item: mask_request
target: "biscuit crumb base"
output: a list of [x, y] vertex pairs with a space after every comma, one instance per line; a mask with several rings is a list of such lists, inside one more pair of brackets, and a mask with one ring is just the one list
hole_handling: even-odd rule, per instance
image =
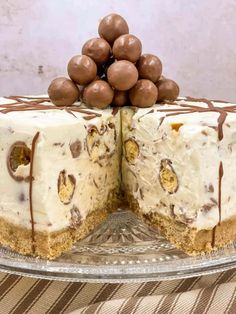
[[58, 257], [65, 252], [71, 249], [74, 243], [88, 235], [93, 229], [106, 220], [106, 219], [110, 213], [118, 208], [119, 202], [116, 193], [114, 193], [105, 208], [95, 210], [88, 215], [85, 220], [83, 220], [77, 228], [71, 228], [69, 227], [65, 229], [49, 233], [35, 230], [35, 246], [32, 245], [32, 234], [31, 230], [11, 223], [0, 217], [0, 244], [3, 246], [8, 247], [18, 253], [25, 255], [38, 256], [42, 258], [52, 260]]
[[[130, 209], [140, 218], [150, 226], [158, 228], [163, 236], [165, 237], [179, 249], [183, 251], [187, 254], [193, 256], [204, 254], [213, 251], [226, 245], [236, 240], [236, 217], [232, 217], [232, 218], [222, 222], [221, 224], [216, 226], [215, 229], [205, 230], [197, 230], [196, 228], [192, 228], [183, 223], [170, 218], [165, 217], [157, 213], [153, 213], [147, 214], [143, 213], [139, 207], [137, 201], [131, 196], [129, 196], [128, 199], [130, 205]], [[212, 240], [214, 237], [214, 247]]]

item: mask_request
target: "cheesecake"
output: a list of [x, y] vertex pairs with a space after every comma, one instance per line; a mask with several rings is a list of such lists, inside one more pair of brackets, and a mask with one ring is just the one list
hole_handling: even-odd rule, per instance
[[236, 239], [236, 198], [235, 194], [236, 186], [234, 161], [236, 157], [236, 105], [224, 102], [190, 98], [180, 98], [174, 102], [168, 102], [157, 104], [150, 108], [129, 107], [100, 109], [89, 109], [79, 102], [70, 107], [55, 107], [46, 96], [32, 96], [16, 97], [0, 98], [0, 124], [1, 132], [0, 151], [2, 179], [0, 185], [1, 198], [0, 207], [0, 243], [19, 253], [53, 259], [70, 249], [74, 243], [85, 236], [108, 217], [110, 213], [125, 204], [142, 219], [149, 224], [160, 229], [163, 235], [172, 243], [190, 255], [195, 255], [221, 247]]

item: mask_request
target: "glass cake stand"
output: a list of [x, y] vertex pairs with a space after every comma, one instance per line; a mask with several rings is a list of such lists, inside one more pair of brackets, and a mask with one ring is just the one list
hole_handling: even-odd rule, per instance
[[142, 222], [132, 213], [126, 210], [119, 210], [111, 215], [108, 219], [83, 240], [77, 243], [72, 250], [54, 261], [47, 261], [17, 254], [5, 248], [0, 247], [0, 271], [39, 278], [72, 281], [97, 282], [133, 282], [163, 280], [178, 279], [214, 273], [230, 269], [236, 267], [236, 243], [212, 253], [196, 257], [190, 257], [177, 249], [158, 233], [158, 231], [149, 227]]

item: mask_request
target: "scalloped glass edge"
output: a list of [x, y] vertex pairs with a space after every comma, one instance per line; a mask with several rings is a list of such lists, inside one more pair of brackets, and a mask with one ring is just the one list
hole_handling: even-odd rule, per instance
[[48, 265], [49, 261], [41, 264], [25, 262], [19, 265], [18, 261], [8, 263], [1, 256], [0, 261], [0, 270], [3, 272], [29, 277], [43, 279], [76, 282], [83, 282], [98, 283], [100, 282], [121, 283], [155, 281], [180, 279], [212, 274], [232, 269], [236, 267], [236, 257], [234, 253], [234, 256], [224, 257], [214, 260], [210, 259], [205, 261], [200, 267], [198, 262], [195, 266], [188, 263], [185, 265], [180, 266], [172, 262], [168, 265], [151, 265], [153, 264], [137, 265], [111, 266], [103, 265], [92, 267], [90, 265], [74, 266], [69, 267], [68, 264], [65, 265], [58, 263], [52, 266]]

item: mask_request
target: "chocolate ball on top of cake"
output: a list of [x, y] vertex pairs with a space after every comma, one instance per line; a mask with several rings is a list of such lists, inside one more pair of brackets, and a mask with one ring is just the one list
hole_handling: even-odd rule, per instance
[[198, 254], [216, 249], [236, 239], [236, 229], [235, 158], [234, 135], [236, 131], [236, 104], [185, 97], [179, 98], [179, 87], [175, 82], [162, 76], [162, 62], [154, 54], [144, 53], [140, 39], [129, 33], [129, 27], [124, 18], [117, 14], [110, 14], [102, 19], [98, 28], [99, 38], [93, 37], [83, 45], [81, 53], [71, 58], [67, 67], [69, 78], [60, 77], [53, 80], [48, 89], [48, 96], [15, 96], [0, 98], [0, 108], [1, 148], [0, 152], [2, 180], [0, 186], [1, 199], [0, 216], [0, 243], [11, 248], [17, 252], [52, 259], [69, 250], [76, 241], [84, 237], [116, 209], [123, 200], [120, 195], [125, 194], [130, 209], [146, 222], [159, 228], [170, 241], [189, 254]]

